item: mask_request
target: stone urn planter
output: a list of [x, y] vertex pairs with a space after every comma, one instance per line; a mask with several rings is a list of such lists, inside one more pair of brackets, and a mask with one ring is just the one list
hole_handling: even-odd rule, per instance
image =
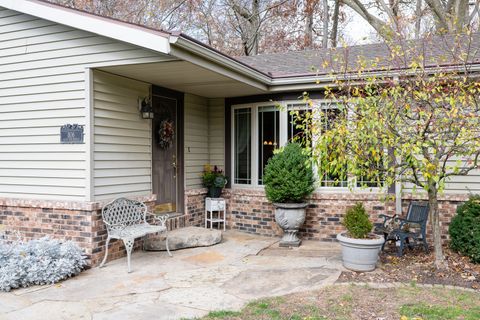
[[362, 203], [357, 203], [356, 205], [348, 209], [342, 223], [348, 232], [338, 234], [336, 239], [340, 242], [342, 249], [342, 259], [344, 267], [351, 270], [360, 272], [373, 271], [378, 260], [378, 255], [384, 242], [384, 237], [371, 233], [373, 226], [365, 209]]
[[381, 236], [372, 234], [372, 239], [362, 239], [350, 238], [344, 233], [337, 235], [337, 239], [340, 243], [342, 248], [342, 258], [344, 267], [351, 270], [361, 272], [373, 271], [376, 267], [379, 252], [384, 242], [384, 238]]
[[297, 236], [299, 228], [304, 224], [307, 204], [306, 200], [314, 190], [314, 176], [308, 155], [304, 150], [301, 145], [295, 143], [291, 143], [276, 152], [266, 165], [263, 178], [265, 187], [265, 193], [268, 200], [272, 203], [275, 208], [275, 221], [284, 230], [284, 235], [280, 242], [280, 246], [285, 247], [297, 247], [301, 244], [301, 240]]
[[297, 247], [301, 244], [301, 240], [298, 238], [297, 234], [299, 229], [303, 224], [305, 220], [306, 211], [307, 203], [274, 203], [275, 211], [275, 220], [278, 225], [283, 229], [284, 233], [279, 245], [282, 247]]

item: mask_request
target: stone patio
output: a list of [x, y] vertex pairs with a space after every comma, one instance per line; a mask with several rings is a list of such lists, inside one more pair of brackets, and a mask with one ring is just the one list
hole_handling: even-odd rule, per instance
[[108, 263], [105, 268], [90, 269], [76, 277], [55, 285], [15, 290], [9, 293], [0, 293], [0, 319], [47, 319], [51, 320], [60, 319], [176, 319], [201, 317], [213, 310], [237, 310], [253, 299], [316, 289], [334, 283], [337, 279], [341, 271], [340, 248], [335, 244], [313, 241], [305, 241], [300, 248], [278, 248], [278, 238], [259, 237], [227, 230], [221, 243], [211, 247], [187, 249], [173, 252], [173, 258], [169, 258], [165, 252], [135, 252], [132, 257], [132, 273], [128, 274], [126, 270], [126, 259], [121, 259]]

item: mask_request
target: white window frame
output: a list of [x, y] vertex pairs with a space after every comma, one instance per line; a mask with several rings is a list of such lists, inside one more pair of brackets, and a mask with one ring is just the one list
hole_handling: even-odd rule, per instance
[[[258, 128], [258, 111], [260, 107], [273, 106], [280, 107], [279, 122], [279, 147], [285, 146], [288, 141], [288, 132], [289, 128], [288, 119], [288, 105], [305, 105], [305, 110], [311, 109], [309, 105], [298, 100], [286, 100], [279, 102], [259, 102], [231, 105], [231, 148], [232, 188], [249, 189], [264, 189], [264, 185], [258, 183], [259, 179], [258, 170], [259, 161], [258, 154], [259, 145], [258, 136], [259, 135]], [[243, 109], [245, 108], [251, 108], [251, 146], [252, 150], [251, 155], [251, 184], [235, 184], [235, 139], [235, 109]], [[347, 186], [331, 187], [333, 186], [317, 186], [315, 190], [325, 193], [345, 193], [353, 191], [360, 193], [380, 192], [380, 188], [376, 187], [363, 188], [357, 186], [357, 177], [348, 174], [347, 182]], [[329, 99], [312, 99], [313, 107], [336, 102]], [[316, 168], [314, 168], [316, 181], [319, 182]]]

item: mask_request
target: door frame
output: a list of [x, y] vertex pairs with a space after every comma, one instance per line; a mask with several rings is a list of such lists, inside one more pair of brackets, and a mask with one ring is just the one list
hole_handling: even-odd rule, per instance
[[[177, 100], [176, 123], [176, 152], [177, 166], [176, 195], [177, 201], [176, 208], [176, 212], [181, 213], [185, 213], [184, 202], [185, 204], [185, 197], [184, 190], [185, 192], [184, 169], [184, 93], [158, 86], [152, 85], [151, 90], [151, 94], [152, 102], [155, 97], [159, 98], [163, 97]], [[154, 131], [152, 128], [152, 157], [153, 157], [154, 139]], [[153, 158], [152, 159], [152, 179], [153, 177]], [[152, 192], [153, 188], [153, 178], [152, 181]]]

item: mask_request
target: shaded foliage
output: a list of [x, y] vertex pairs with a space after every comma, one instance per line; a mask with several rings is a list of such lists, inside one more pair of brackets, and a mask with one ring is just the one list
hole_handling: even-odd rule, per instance
[[314, 176], [310, 161], [308, 156], [299, 144], [294, 143], [290, 143], [274, 155], [268, 162], [265, 168], [264, 175], [265, 192], [268, 199], [274, 203], [301, 203], [314, 191]]
[[480, 263], [480, 196], [471, 196], [469, 200], [457, 208], [457, 215], [453, 218], [449, 227], [449, 232], [451, 240], [450, 245], [452, 249], [470, 258], [474, 263]]
[[348, 209], [342, 223], [348, 231], [348, 235], [353, 238], [362, 239], [366, 238], [373, 228], [373, 224], [370, 222], [369, 217], [362, 203], [357, 203], [356, 205]]

